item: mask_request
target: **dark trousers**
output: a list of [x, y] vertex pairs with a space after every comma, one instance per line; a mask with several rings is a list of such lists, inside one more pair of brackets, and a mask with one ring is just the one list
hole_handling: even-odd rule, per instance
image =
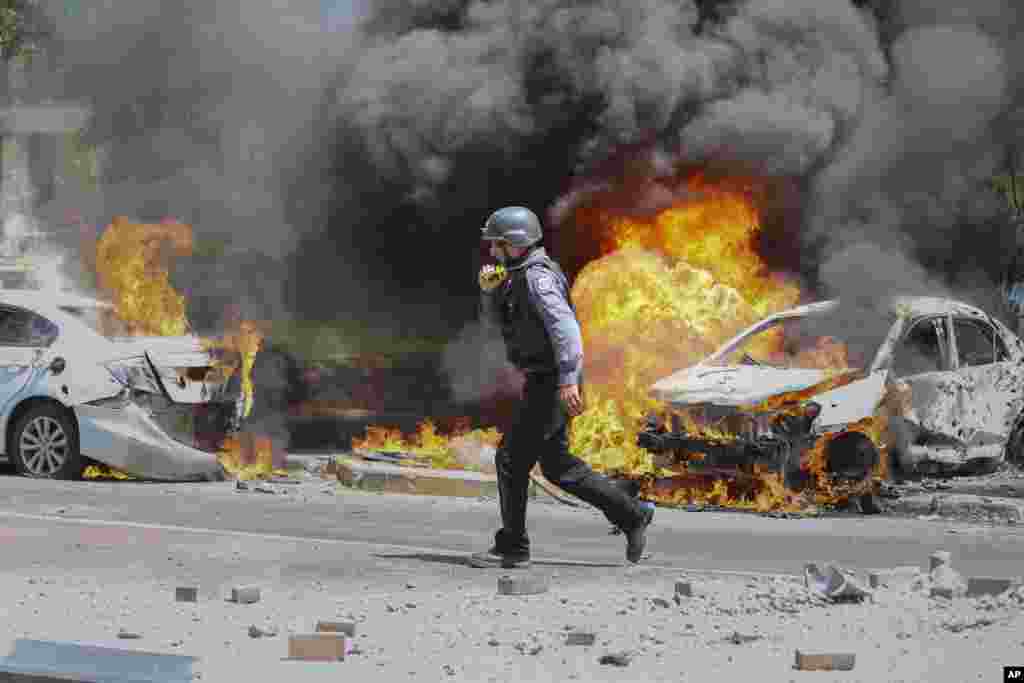
[[495, 535], [495, 550], [502, 554], [523, 556], [529, 554], [529, 541], [526, 529], [526, 515], [530, 472], [538, 460], [544, 476], [562, 489], [601, 510], [612, 524], [628, 532], [643, 522], [644, 514], [637, 501], [607, 478], [595, 472], [584, 462], [569, 451], [569, 418], [558, 396], [557, 376], [528, 374], [518, 415], [512, 428], [504, 436], [495, 456], [502, 523], [502, 527]]

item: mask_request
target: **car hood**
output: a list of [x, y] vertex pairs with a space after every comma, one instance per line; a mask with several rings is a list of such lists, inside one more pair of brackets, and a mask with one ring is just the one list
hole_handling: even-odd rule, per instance
[[776, 395], [803, 390], [825, 381], [829, 375], [825, 371], [810, 369], [786, 369], [752, 365], [723, 366], [697, 365], [679, 371], [656, 382], [651, 388], [651, 395], [658, 400], [677, 405], [711, 404], [725, 406], [736, 406], [757, 403]]

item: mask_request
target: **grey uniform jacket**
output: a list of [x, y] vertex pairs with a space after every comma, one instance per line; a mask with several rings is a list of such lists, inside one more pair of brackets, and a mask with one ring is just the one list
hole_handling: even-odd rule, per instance
[[582, 370], [583, 354], [581, 331], [571, 300], [568, 281], [558, 264], [548, 257], [544, 249], [540, 247], [530, 252], [521, 260], [507, 264], [509, 275], [503, 284], [491, 292], [483, 294], [482, 309], [485, 319], [499, 326], [505, 342], [508, 360], [523, 371], [557, 374], [559, 385], [579, 384]]

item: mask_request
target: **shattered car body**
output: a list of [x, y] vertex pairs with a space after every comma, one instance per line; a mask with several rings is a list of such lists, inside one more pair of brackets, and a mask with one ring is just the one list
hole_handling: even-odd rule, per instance
[[891, 476], [976, 472], [992, 469], [1005, 458], [1018, 459], [1024, 446], [1021, 417], [1024, 376], [1024, 343], [1003, 324], [974, 306], [942, 298], [899, 297], [875, 303], [830, 301], [811, 304], [773, 315], [745, 330], [705, 360], [654, 383], [650, 393], [667, 407], [663, 414], [651, 416], [638, 441], [662, 467], [685, 461], [697, 468], [749, 468], [758, 463], [783, 474], [787, 486], [795, 487], [807, 481], [812, 471], [847, 479], [864, 479], [873, 473]]
[[42, 478], [75, 478], [80, 476], [89, 458], [139, 478], [163, 480], [218, 480], [225, 476], [215, 452], [198, 447], [194, 425], [195, 410], [202, 408], [218, 388], [206, 379], [214, 361], [196, 337], [117, 338], [105, 336], [95, 322], [111, 305], [92, 299], [58, 292], [8, 291], [0, 293], [0, 429], [4, 430], [3, 453], [24, 475]]

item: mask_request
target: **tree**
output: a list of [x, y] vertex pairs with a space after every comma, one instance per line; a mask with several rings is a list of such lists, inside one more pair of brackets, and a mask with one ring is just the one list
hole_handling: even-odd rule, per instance
[[34, 0], [0, 0], [0, 60], [7, 62], [17, 57], [27, 57], [39, 49], [41, 41], [46, 35], [44, 28], [43, 15]]

